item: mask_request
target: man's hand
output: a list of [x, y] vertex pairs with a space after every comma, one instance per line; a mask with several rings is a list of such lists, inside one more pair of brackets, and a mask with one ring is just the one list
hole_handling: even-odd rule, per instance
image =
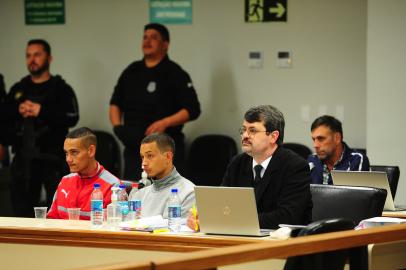
[[146, 130], [145, 135], [149, 135], [153, 133], [160, 132], [164, 132], [169, 125], [168, 121], [163, 118], [163, 119], [153, 122]]
[[19, 111], [20, 115], [24, 118], [27, 118], [28, 116], [28, 108], [25, 102], [24, 102], [20, 104], [19, 107]]
[[27, 100], [25, 101], [19, 105], [19, 112], [22, 116], [23, 118], [32, 117], [36, 117], [39, 115], [41, 108], [41, 104], [33, 102], [29, 100]]

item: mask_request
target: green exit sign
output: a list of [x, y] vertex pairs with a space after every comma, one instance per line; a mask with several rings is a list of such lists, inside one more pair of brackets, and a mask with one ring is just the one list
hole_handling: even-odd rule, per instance
[[25, 0], [25, 25], [33, 25], [54, 24], [65, 24], [65, 5], [64, 0]]

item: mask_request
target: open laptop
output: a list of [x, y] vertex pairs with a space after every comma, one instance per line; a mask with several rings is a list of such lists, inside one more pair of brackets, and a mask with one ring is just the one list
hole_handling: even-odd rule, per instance
[[387, 190], [387, 195], [384, 207], [384, 210], [391, 211], [398, 211], [405, 210], [405, 207], [395, 207], [393, 198], [391, 192], [386, 172], [372, 171], [338, 171], [332, 170], [331, 174], [334, 185], [362, 186], [379, 188]]
[[254, 236], [269, 236], [270, 230], [260, 230], [254, 191], [254, 188], [231, 187], [195, 186], [196, 205], [198, 210], [200, 230], [204, 233], [211, 234], [233, 235]]

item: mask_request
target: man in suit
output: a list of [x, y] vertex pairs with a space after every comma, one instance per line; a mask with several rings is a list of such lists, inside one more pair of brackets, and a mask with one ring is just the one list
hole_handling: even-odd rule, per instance
[[[312, 203], [310, 189], [311, 178], [308, 164], [304, 159], [291, 151], [282, 147], [285, 124], [283, 114], [273, 106], [266, 105], [250, 108], [245, 114], [243, 123], [240, 130], [242, 149], [243, 153], [235, 157], [229, 164], [222, 182], [222, 186], [243, 187], [254, 187], [260, 226], [262, 228], [277, 229], [279, 224], [297, 224], [306, 225], [311, 222]], [[194, 219], [189, 217], [188, 226], [194, 228]]]

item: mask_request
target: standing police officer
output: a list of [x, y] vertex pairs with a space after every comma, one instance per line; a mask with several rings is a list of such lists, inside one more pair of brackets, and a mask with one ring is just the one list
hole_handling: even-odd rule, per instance
[[170, 40], [168, 29], [163, 25], [155, 23], [145, 25], [142, 46], [144, 58], [129, 65], [121, 75], [115, 88], [110, 103], [110, 119], [115, 133], [125, 146], [124, 153], [125, 165], [124, 178], [136, 180], [140, 178], [141, 168], [141, 160], [138, 154], [141, 140], [147, 135], [157, 132], [164, 132], [168, 134], [175, 140], [176, 148], [175, 164], [178, 170], [182, 169], [184, 156], [184, 137], [182, 131], [183, 124], [198, 117], [200, 113], [200, 105], [194, 88], [189, 75], [177, 64], [169, 59], [167, 54]]
[[51, 203], [53, 195], [58, 184], [56, 179], [60, 179], [63, 172], [64, 160], [63, 143], [69, 127], [75, 126], [79, 118], [77, 101], [73, 89], [59, 76], [50, 75], [49, 67], [52, 59], [50, 46], [47, 41], [40, 39], [35, 39], [28, 42], [26, 50], [26, 64], [30, 75], [13, 85], [5, 100], [6, 118], [8, 122], [6, 141], [12, 145], [12, 149], [15, 154], [11, 167], [12, 180], [11, 191], [11, 197], [16, 216], [33, 216], [33, 206], [38, 206], [42, 184], [45, 186], [48, 207]]

